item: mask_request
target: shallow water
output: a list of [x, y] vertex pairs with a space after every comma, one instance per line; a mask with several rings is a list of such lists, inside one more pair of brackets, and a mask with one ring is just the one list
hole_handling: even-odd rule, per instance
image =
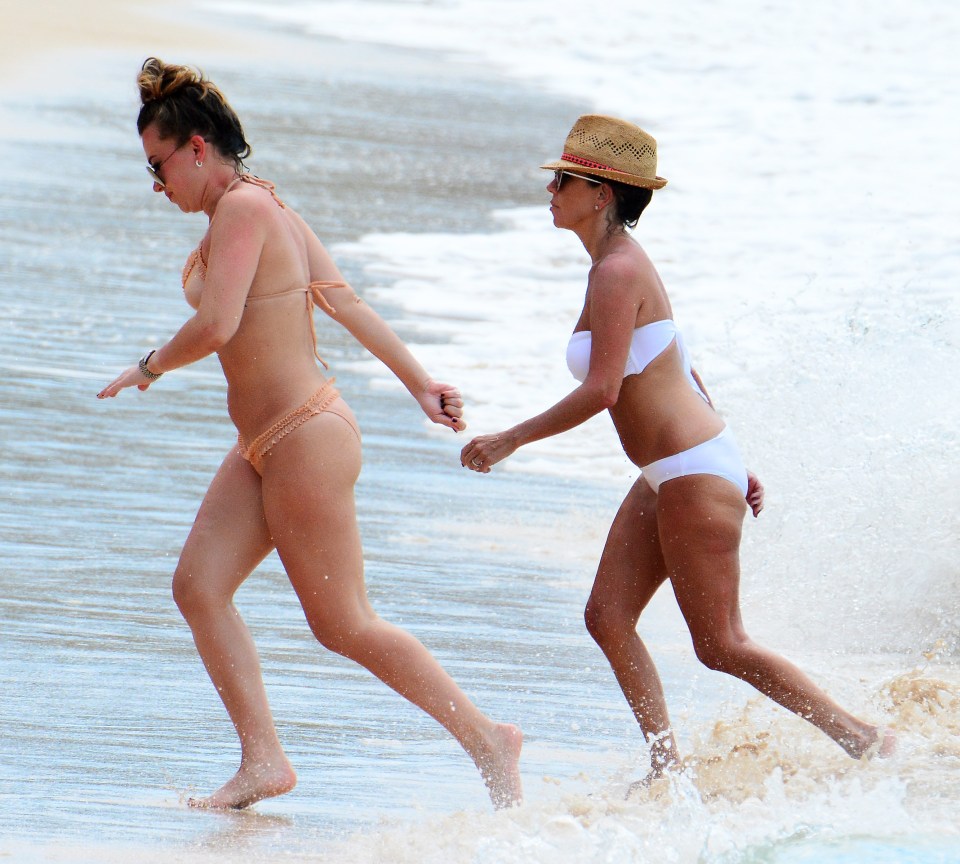
[[[2, 749], [0, 853], [81, 860], [125, 859], [132, 843], [139, 857], [167, 850], [257, 854], [279, 841], [292, 853], [396, 813], [426, 813], [489, 806], [476, 772], [446, 735], [362, 671], [316, 647], [276, 559], [269, 560], [239, 595], [239, 605], [256, 634], [281, 734], [300, 773], [299, 797], [246, 818], [208, 819], [184, 808], [186, 795], [215, 789], [235, 768], [235, 739], [169, 596], [169, 576], [206, 484], [232, 440], [219, 370], [212, 360], [166, 378], [148, 394], [102, 404], [93, 395], [120, 368], [176, 328], [187, 312], [179, 291], [179, 265], [203, 229], [200, 220], [171, 213], [162, 198], [150, 194], [133, 128], [129, 64], [99, 70], [105, 86], [94, 102], [38, 97], [20, 141], [5, 144], [2, 281], [7, 314], [0, 328], [6, 454], [2, 467], [2, 645], [0, 722], [12, 732]], [[459, 438], [427, 434], [409, 397], [377, 386], [359, 367], [357, 346], [329, 326], [322, 329], [323, 352], [361, 420], [367, 461], [358, 491], [371, 597], [381, 614], [418, 634], [489, 713], [506, 718], [520, 713], [516, 701], [542, 705], [540, 726], [567, 731], [571, 724], [560, 709], [574, 694], [557, 693], [540, 675], [503, 687], [515, 659], [531, 669], [578, 667], [596, 661], [577, 629], [578, 600], [557, 589], [563, 568], [523, 556], [529, 541], [475, 528], [504, 507], [503, 489], [479, 489], [458, 465]], [[482, 230], [519, 170], [502, 131], [505, 106], [498, 84], [475, 69], [437, 79], [424, 76], [437, 65], [408, 52], [360, 49], [371, 58], [358, 74], [332, 43], [326, 77], [251, 77], [228, 65], [218, 77], [244, 117], [259, 155], [252, 163], [334, 243], [390, 226]], [[508, 498], [531, 528], [576, 512], [583, 487], [557, 479], [533, 487], [518, 477]], [[527, 116], [529, 141], [542, 136], [553, 100], [534, 102], [519, 91], [506, 106]], [[467, 102], [470, 117], [437, 135], [442, 120]], [[573, 748], [565, 757], [548, 750], [539, 758], [551, 766], [585, 758]], [[531, 627], [521, 626], [531, 606], [553, 614]], [[458, 188], [462, 171], [476, 177], [467, 202]], [[344, 268], [363, 292], [366, 279], [347, 261]], [[537, 724], [525, 721], [535, 764]], [[481, 151], [481, 139], [501, 149], [493, 160]], [[398, 319], [395, 305], [377, 304], [388, 318]], [[52, 124], [68, 129], [67, 152]]]
[[[855, 13], [830, 11], [831, 32], [774, 4], [750, 19], [751, 3], [724, 21], [697, 3], [708, 27], [691, 35], [679, 12], [654, 15], [661, 39], [637, 81], [578, 42], [536, 1], [511, 5], [518, 26], [507, 32], [476, 4], [322, 4], [321, 34], [410, 44], [414, 49], [363, 46], [320, 36], [288, 38], [313, 59], [295, 68], [296, 52], [254, 71], [222, 50], [202, 62], [243, 115], [256, 150], [252, 165], [317, 227], [358, 289], [394, 323], [436, 375], [461, 382], [470, 398], [471, 431], [492, 431], [570, 389], [561, 354], [583, 293], [583, 250], [549, 226], [539, 162], [553, 155], [575, 115], [596, 107], [653, 120], [671, 187], [644, 218], [642, 241], [660, 265], [701, 370], [768, 491], [768, 511], [746, 530], [744, 604], [751, 631], [794, 657], [850, 709], [898, 727], [901, 752], [886, 764], [854, 764], [822, 736], [737, 683], [697, 668], [670, 596], [659, 595], [642, 626], [661, 666], [690, 775], [624, 802], [623, 792], [645, 757], [633, 721], [579, 616], [607, 525], [632, 477], [605, 420], [519, 455], [490, 478], [466, 473], [456, 463], [463, 437], [424, 428], [411, 401], [343, 335], [320, 323], [322, 351], [361, 420], [366, 462], [358, 493], [370, 592], [379, 613], [417, 633], [488, 714], [524, 725], [525, 808], [494, 815], [472, 767], [444, 733], [361, 670], [316, 648], [276, 559], [270, 559], [240, 592], [239, 605], [257, 637], [279, 730], [301, 779], [296, 792], [242, 814], [194, 813], [184, 799], [217, 787], [236, 767], [235, 738], [169, 596], [169, 576], [207, 481], [232, 440], [218, 367], [211, 360], [169, 376], [147, 394], [98, 403], [96, 390], [184, 320], [178, 268], [204, 227], [149, 193], [133, 126], [133, 71], [141, 58], [103, 52], [87, 94], [5, 99], [23, 122], [1, 145], [0, 282], [6, 313], [0, 325], [4, 451], [0, 472], [0, 694], [0, 854], [14, 861], [411, 861], [943, 862], [960, 860], [956, 419], [950, 370], [957, 368], [955, 171], [936, 141], [956, 118], [952, 58], [931, 41], [922, 70], [909, 64], [929, 36], [957, 28], [948, 3], [906, 18], [896, 4], [865, 32]], [[889, 181], [903, 212], [878, 207], [875, 176], [892, 177], [881, 139], [911, 160], [911, 176]], [[764, 38], [734, 56], [721, 50], [750, 20]], [[638, 41], [634, 15], [612, 43], [625, 63]], [[829, 178], [812, 201], [800, 154]], [[349, 31], [357, 9], [382, 28]], [[454, 64], [420, 41], [470, 55]], [[795, 72], [819, 57], [807, 87]]]

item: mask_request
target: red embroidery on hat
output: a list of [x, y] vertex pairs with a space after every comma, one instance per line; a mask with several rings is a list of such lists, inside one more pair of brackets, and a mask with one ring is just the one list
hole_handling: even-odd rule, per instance
[[601, 170], [616, 170], [607, 165], [589, 160], [567, 153], [563, 153], [561, 157], [562, 161], [570, 161], [586, 167]]

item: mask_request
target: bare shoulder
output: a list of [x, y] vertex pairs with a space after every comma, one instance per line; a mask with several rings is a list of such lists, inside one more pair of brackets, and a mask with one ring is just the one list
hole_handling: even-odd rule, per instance
[[237, 183], [235, 187], [223, 195], [217, 206], [217, 218], [227, 218], [267, 216], [272, 215], [276, 211], [282, 211], [270, 190], [255, 184], [243, 182]]
[[591, 306], [607, 306], [611, 304], [620, 310], [620, 314], [631, 315], [639, 319], [641, 309], [652, 309], [658, 314], [669, 305], [659, 275], [643, 249], [633, 241], [612, 251], [595, 265], [591, 273], [589, 289], [591, 297]]
[[215, 215], [209, 229], [212, 237], [232, 237], [236, 242], [263, 243], [270, 237], [275, 235], [289, 208], [280, 207], [269, 190], [252, 184], [241, 183], [223, 195], [218, 203]]
[[644, 278], [655, 271], [649, 258], [641, 246], [632, 240], [627, 240], [614, 247], [598, 262], [593, 266], [593, 274], [603, 279], [611, 279], [615, 280]]
[[591, 289], [610, 290], [636, 290], [652, 283], [659, 283], [656, 271], [643, 249], [634, 242], [611, 251], [592, 267], [590, 278]]

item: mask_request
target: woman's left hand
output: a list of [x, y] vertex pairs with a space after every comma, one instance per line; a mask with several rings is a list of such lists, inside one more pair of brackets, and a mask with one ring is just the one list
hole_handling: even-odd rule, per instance
[[480, 473], [489, 473], [493, 465], [509, 457], [519, 447], [508, 433], [495, 434], [478, 436], [461, 450], [461, 466]]
[[97, 398], [103, 399], [104, 398], [115, 397], [121, 390], [135, 385], [139, 390], [143, 391], [147, 390], [152, 382], [143, 375], [138, 364], [127, 369], [113, 381], [97, 394]]
[[746, 500], [752, 511], [754, 517], [756, 518], [763, 509], [764, 499], [764, 488], [758, 477], [748, 470], [747, 472], [748, 486]]
[[464, 403], [460, 391], [451, 385], [429, 380], [417, 400], [424, 412], [432, 422], [452, 428], [455, 432], [466, 428], [466, 423], [462, 420], [463, 408]]

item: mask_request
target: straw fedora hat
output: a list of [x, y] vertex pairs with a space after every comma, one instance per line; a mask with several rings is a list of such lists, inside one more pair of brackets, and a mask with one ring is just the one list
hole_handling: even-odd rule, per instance
[[656, 175], [657, 160], [655, 139], [634, 124], [605, 115], [583, 115], [577, 120], [566, 139], [561, 159], [541, 166], [548, 170], [566, 169], [649, 189], [661, 189], [668, 181]]

